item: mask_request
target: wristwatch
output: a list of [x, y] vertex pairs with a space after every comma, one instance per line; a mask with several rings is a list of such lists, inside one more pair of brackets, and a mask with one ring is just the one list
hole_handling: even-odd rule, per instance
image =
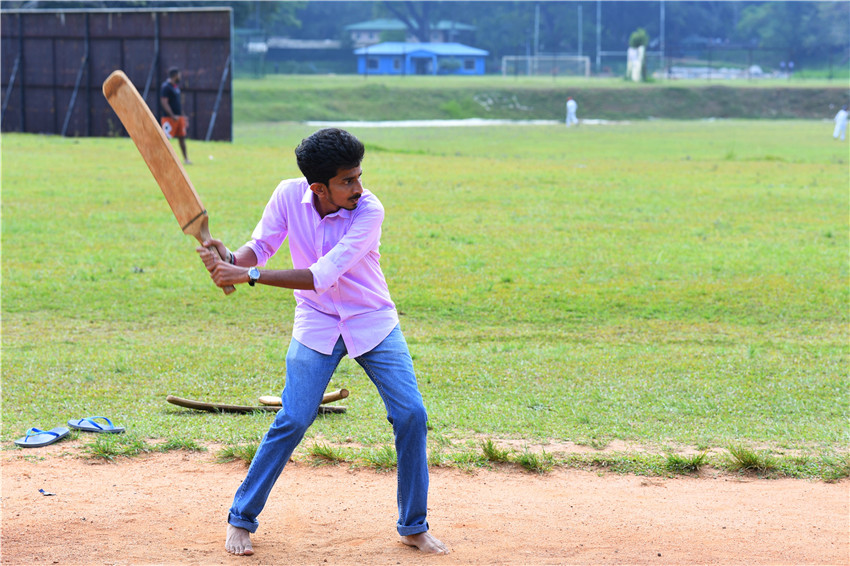
[[260, 277], [260, 270], [256, 267], [251, 267], [248, 272], [249, 280], [248, 282], [250, 286], [254, 286], [257, 281]]

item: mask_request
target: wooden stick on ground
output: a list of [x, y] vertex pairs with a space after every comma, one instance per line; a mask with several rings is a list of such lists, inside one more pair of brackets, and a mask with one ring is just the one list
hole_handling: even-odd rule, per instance
[[[349, 395], [349, 391], [345, 388], [334, 391], [325, 393], [321, 402], [322, 405], [347, 398]], [[258, 402], [262, 405], [273, 407], [281, 407], [281, 398], [278, 396], [260, 396]]]

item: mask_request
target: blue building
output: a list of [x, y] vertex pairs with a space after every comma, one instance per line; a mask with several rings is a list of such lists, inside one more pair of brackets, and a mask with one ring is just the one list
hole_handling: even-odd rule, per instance
[[457, 43], [422, 43], [386, 42], [353, 50], [357, 58], [358, 74], [406, 75], [432, 75], [443, 74], [466, 75], [483, 75], [485, 71], [485, 58], [490, 52]]

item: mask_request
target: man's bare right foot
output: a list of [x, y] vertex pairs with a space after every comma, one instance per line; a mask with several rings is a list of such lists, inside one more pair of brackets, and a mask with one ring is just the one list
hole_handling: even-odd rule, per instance
[[252, 555], [254, 553], [250, 538], [250, 532], [245, 529], [228, 524], [225, 547], [228, 552], [237, 555]]
[[401, 542], [409, 546], [415, 547], [426, 554], [442, 555], [450, 553], [448, 548], [438, 539], [426, 531], [426, 532], [401, 537]]

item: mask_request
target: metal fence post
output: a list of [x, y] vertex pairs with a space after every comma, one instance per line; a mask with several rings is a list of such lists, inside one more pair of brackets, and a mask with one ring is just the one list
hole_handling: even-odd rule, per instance
[[159, 32], [159, 14], [155, 12], [153, 13], [154, 27], [154, 54], [146, 82], [143, 95], [143, 99], [146, 100], [155, 74], [160, 51]]
[[86, 13], [85, 19], [84, 55], [77, 73], [74, 90], [71, 97], [62, 128], [61, 134], [64, 138], [66, 136], [71, 117], [74, 109], [79, 89], [83, 74], [87, 66], [89, 58], [89, 46], [90, 40], [89, 17]]
[[18, 46], [21, 59], [20, 71], [21, 75], [19, 83], [20, 85], [20, 132], [26, 132], [26, 108], [25, 85], [25, 75], [26, 63], [24, 57], [23, 23], [23, 14], [19, 14], [18, 23]]
[[1, 123], [4, 116], [10, 100], [12, 91], [14, 90], [14, 85], [21, 59], [21, 55], [20, 51], [17, 55], [11, 72], [9, 84], [7, 86], [6, 93], [0, 114], [0, 121]]
[[224, 67], [218, 90], [216, 99], [205, 139], [206, 142], [210, 141], [217, 116], [218, 110], [222, 96], [224, 86], [228, 76], [231, 59], [231, 54], [228, 54]]

